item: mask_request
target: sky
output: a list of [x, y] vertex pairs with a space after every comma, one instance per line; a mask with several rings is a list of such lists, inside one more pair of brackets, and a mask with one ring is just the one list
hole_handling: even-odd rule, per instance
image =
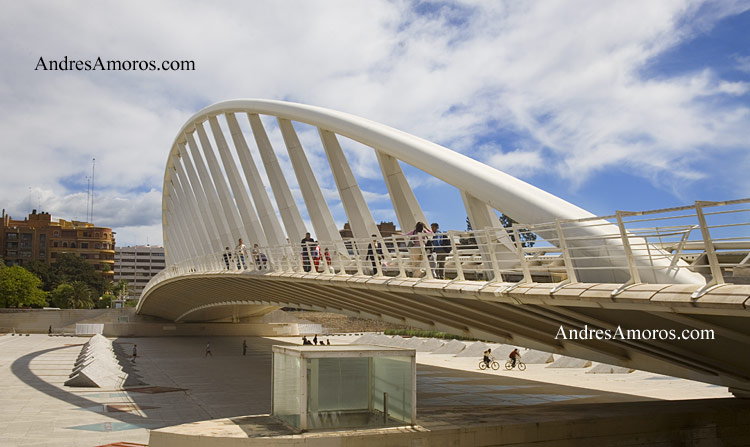
[[[471, 1], [170, 1], [0, 1], [0, 110], [0, 207], [17, 220], [34, 209], [50, 212], [54, 218], [87, 220], [88, 179], [95, 159], [93, 223], [116, 230], [118, 246], [162, 242], [161, 217], [162, 183], [167, 156], [177, 132], [189, 117], [207, 105], [228, 99], [251, 98], [285, 100], [331, 108], [374, 120], [442, 145], [515, 176], [600, 216], [619, 210], [644, 210], [692, 204], [695, 200], [729, 200], [750, 196], [750, 1]], [[403, 166], [429, 221], [439, 221], [442, 229], [464, 229], [466, 215], [458, 190], [412, 167]], [[343, 146], [377, 222], [396, 220], [373, 151], [346, 140]], [[39, 69], [39, 60], [58, 61], [66, 57], [72, 60], [192, 60], [196, 65], [193, 71], [88, 71]], [[297, 127], [338, 225], [346, 221], [315, 130]], [[263, 120], [284, 166], [284, 146], [272, 120]]]

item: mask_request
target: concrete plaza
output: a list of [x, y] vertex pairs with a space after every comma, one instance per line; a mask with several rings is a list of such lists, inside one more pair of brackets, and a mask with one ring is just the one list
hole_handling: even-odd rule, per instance
[[[149, 444], [149, 430], [179, 425], [221, 434], [220, 426], [246, 437], [261, 436], [248, 427], [253, 422], [241, 417], [270, 412], [271, 348], [272, 344], [299, 343], [299, 338], [280, 339], [231, 337], [182, 337], [118, 338], [115, 343], [122, 355], [131, 352], [133, 343], [137, 343], [139, 355], [125, 390], [63, 387], [85, 338], [33, 335], [27, 336], [0, 335], [0, 383], [4, 384], [0, 398], [0, 446], [88, 446]], [[475, 425], [481, 422], [492, 425], [513, 421], [535, 424], [573, 417], [586, 418], [607, 413], [616, 421], [619, 412], [623, 415], [657, 410], [664, 413], [712, 408], [718, 411], [747, 412], [750, 404], [734, 398], [724, 388], [642, 372], [622, 375], [586, 375], [581, 371], [544, 369], [544, 365], [530, 365], [526, 372], [506, 371], [481, 372], [476, 369], [477, 359], [418, 353], [418, 423], [428, 430]], [[333, 344], [353, 341], [356, 337], [331, 337]], [[670, 403], [660, 399], [705, 399]], [[248, 341], [248, 355], [242, 356], [242, 342]], [[210, 343], [213, 356], [205, 357], [206, 343]]]

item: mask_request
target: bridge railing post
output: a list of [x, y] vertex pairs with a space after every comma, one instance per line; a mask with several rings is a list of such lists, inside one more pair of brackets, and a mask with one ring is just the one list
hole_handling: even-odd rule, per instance
[[498, 239], [496, 231], [506, 231], [503, 229], [498, 229], [489, 227], [484, 230], [486, 236], [487, 248], [490, 261], [492, 274], [493, 278], [491, 280], [494, 282], [502, 282], [503, 280], [502, 272], [497, 258], [496, 249], [497, 240]]
[[696, 215], [698, 220], [702, 236], [704, 248], [707, 256], [712, 276], [712, 281], [717, 284], [724, 284], [724, 279], [718, 259], [714, 244], [712, 240], [703, 209], [706, 204], [710, 204], [710, 202], [695, 201], [695, 205]]
[[464, 282], [465, 278], [461, 263], [460, 258], [458, 247], [455, 241], [456, 231], [452, 230], [447, 232], [451, 247], [451, 251], [452, 257], [456, 271], [456, 278]]
[[567, 245], [563, 229], [559, 218], [556, 218], [555, 221], [556, 229], [558, 237], [559, 245], [564, 261], [569, 284], [578, 282], [577, 277], [570, 253]]
[[433, 239], [432, 238], [431, 233], [422, 233], [418, 235], [419, 248], [421, 255], [421, 267], [424, 271], [427, 279], [434, 279], [430, 258], [430, 254], [427, 249], [427, 242]]
[[640, 273], [637, 266], [630, 243], [629, 237], [623, 221], [623, 217], [626, 213], [622, 211], [616, 211], [616, 215], [617, 223], [623, 247], [627, 260], [631, 278], [629, 282], [632, 284], [636, 284], [641, 282]]
[[724, 278], [715, 248], [705, 216], [703, 209], [704, 206], [712, 204], [712, 202], [696, 201], [695, 204], [696, 215], [700, 227], [704, 248], [711, 272], [712, 278], [708, 283], [693, 293], [692, 298], [698, 298], [702, 296], [710, 290], [721, 285], [725, 284]]
[[523, 278], [522, 283], [530, 283], [533, 281], [532, 276], [530, 272], [529, 264], [524, 251], [523, 240], [522, 242], [520, 228], [518, 224], [514, 223], [510, 228], [509, 237], [513, 235], [512, 239], [515, 239], [516, 252], [519, 259], [520, 264], [523, 274]]
[[401, 253], [401, 248], [400, 243], [404, 242], [404, 236], [398, 236], [393, 235], [391, 238], [393, 242], [393, 247], [395, 252], [395, 256], [399, 272], [398, 278], [404, 278], [407, 276], [404, 264]]

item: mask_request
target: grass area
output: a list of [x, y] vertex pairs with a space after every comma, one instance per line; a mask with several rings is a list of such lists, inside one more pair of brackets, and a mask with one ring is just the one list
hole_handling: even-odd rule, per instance
[[451, 339], [472, 341], [476, 341], [478, 339], [438, 331], [403, 329], [387, 329], [383, 331], [385, 335], [393, 335], [408, 336], [428, 338]]

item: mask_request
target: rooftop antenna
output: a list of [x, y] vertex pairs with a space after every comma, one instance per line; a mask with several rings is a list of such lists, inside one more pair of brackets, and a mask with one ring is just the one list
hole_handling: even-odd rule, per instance
[[89, 209], [90, 205], [91, 191], [91, 178], [88, 176], [86, 176], [87, 182], [87, 203], [86, 220], [88, 220], [90, 210]]
[[94, 208], [94, 190], [95, 168], [95, 158], [92, 158], [92, 167], [91, 188], [91, 216], [89, 222], [93, 224]]

